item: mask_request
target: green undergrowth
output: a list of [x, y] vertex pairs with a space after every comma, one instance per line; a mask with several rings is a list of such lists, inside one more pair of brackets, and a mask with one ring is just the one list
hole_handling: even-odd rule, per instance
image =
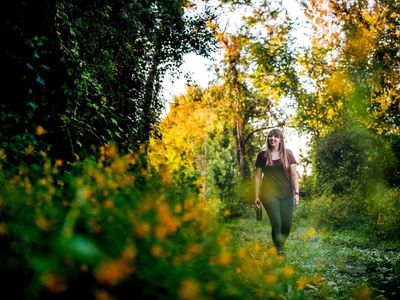
[[[313, 276], [323, 284], [315, 284], [307, 280], [298, 282], [298, 286], [304, 285], [304, 292], [311, 299], [397, 299], [400, 294], [400, 242], [388, 241], [378, 241], [367, 235], [354, 231], [332, 231], [322, 230], [307, 224], [306, 220], [299, 221], [295, 220], [290, 236], [286, 244], [285, 255], [286, 263], [294, 267], [295, 272], [299, 278], [309, 278]], [[231, 230], [233, 237], [232, 242], [235, 247], [242, 247], [250, 243], [259, 242], [267, 247], [272, 244], [269, 221], [265, 215], [262, 222], [258, 222], [253, 218], [234, 219], [224, 225]]]

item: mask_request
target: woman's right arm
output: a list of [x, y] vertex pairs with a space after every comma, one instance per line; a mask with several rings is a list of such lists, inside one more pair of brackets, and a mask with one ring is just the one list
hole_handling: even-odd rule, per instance
[[261, 168], [256, 168], [255, 181], [255, 204], [257, 207], [261, 205], [261, 201], [259, 199], [259, 195], [260, 187], [262, 176], [262, 172]]

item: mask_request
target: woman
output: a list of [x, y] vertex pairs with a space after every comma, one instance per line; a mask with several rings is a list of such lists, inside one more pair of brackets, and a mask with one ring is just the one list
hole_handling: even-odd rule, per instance
[[289, 149], [285, 149], [285, 146], [282, 132], [278, 129], [274, 129], [269, 132], [267, 139], [267, 147], [258, 154], [256, 162], [255, 193], [255, 203], [257, 211], [262, 209], [261, 203], [265, 207], [271, 223], [272, 229], [272, 238], [275, 246], [279, 254], [283, 254], [283, 246], [290, 232], [293, 210], [293, 206], [299, 204], [299, 191], [298, 178], [296, 168], [296, 161], [292, 153]]

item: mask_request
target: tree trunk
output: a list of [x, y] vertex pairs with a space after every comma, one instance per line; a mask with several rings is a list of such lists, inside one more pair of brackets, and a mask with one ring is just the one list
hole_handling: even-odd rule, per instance
[[235, 120], [234, 134], [236, 145], [237, 163], [238, 163], [241, 181], [244, 182], [248, 180], [249, 178], [249, 173], [250, 175], [248, 163], [246, 157], [246, 151], [244, 133], [244, 125], [242, 121], [238, 119]]

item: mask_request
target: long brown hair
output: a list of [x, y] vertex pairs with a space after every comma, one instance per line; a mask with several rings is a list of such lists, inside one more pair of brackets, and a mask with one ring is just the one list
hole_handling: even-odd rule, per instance
[[275, 128], [270, 131], [267, 136], [265, 150], [266, 160], [266, 164], [270, 166], [274, 165], [273, 164], [271, 154], [272, 147], [269, 143], [269, 137], [273, 135], [274, 136], [278, 137], [281, 141], [279, 147], [280, 158], [282, 162], [284, 169], [288, 169], [289, 168], [289, 164], [285, 147], [284, 139], [281, 130]]

